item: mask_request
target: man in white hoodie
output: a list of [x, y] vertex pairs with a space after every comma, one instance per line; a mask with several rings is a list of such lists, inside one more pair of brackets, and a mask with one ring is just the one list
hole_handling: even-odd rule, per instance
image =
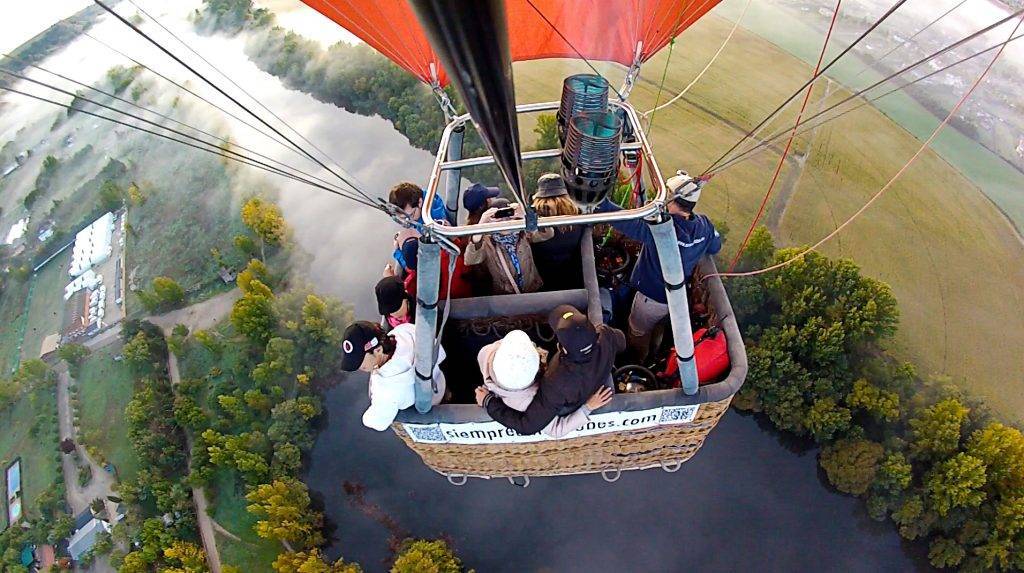
[[[362, 417], [365, 426], [380, 431], [386, 430], [394, 420], [400, 410], [413, 406], [415, 402], [415, 324], [400, 324], [386, 334], [380, 324], [364, 321], [358, 321], [351, 324], [344, 332], [342, 369], [351, 372], [358, 370], [370, 373], [369, 390], [371, 404]], [[445, 393], [446, 380], [438, 365], [447, 357], [443, 349], [439, 347], [438, 358], [432, 374], [437, 389], [431, 402], [435, 405], [441, 402]]]
[[[484, 382], [484, 387], [499, 398], [509, 407], [524, 412], [533, 400], [538, 390], [537, 375], [544, 350], [537, 347], [525, 332], [513, 329], [501, 339], [482, 348], [478, 354], [478, 362]], [[603, 385], [584, 404], [568, 415], [555, 417], [540, 432], [554, 438], [560, 438], [582, 427], [589, 419], [590, 413], [608, 403], [614, 393]]]

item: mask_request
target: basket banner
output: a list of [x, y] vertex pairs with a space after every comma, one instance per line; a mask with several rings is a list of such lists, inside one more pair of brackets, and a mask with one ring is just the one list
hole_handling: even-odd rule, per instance
[[[403, 428], [414, 442], [420, 443], [481, 444], [527, 443], [552, 440], [556, 439], [543, 434], [521, 435], [495, 421], [482, 422], [418, 424], [402, 423]], [[592, 414], [583, 427], [568, 434], [561, 439], [568, 439], [600, 434], [643, 429], [664, 425], [691, 423], [695, 419], [700, 405], [687, 405], [685, 406], [669, 406], [637, 411], [620, 411]]]

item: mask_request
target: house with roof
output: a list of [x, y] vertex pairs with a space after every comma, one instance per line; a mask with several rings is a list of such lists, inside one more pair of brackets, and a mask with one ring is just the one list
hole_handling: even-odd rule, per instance
[[76, 520], [76, 530], [69, 540], [68, 545], [68, 552], [72, 559], [76, 561], [83, 555], [94, 547], [101, 533], [110, 533], [112, 526], [104, 520], [99, 519], [94, 516], [87, 510], [78, 516]]

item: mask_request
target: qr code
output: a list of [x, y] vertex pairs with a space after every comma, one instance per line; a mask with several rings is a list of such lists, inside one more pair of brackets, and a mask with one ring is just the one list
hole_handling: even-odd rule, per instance
[[663, 424], [680, 423], [687, 423], [692, 422], [696, 415], [699, 405], [690, 405], [688, 406], [664, 407], [661, 416], [659, 423]]
[[446, 441], [442, 432], [439, 427], [435, 425], [427, 426], [414, 426], [406, 425], [406, 429], [414, 441], [419, 442], [444, 442]]

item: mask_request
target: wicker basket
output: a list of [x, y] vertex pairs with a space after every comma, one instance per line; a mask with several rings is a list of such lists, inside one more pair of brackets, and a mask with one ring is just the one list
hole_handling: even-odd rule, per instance
[[695, 419], [691, 423], [601, 434], [585, 437], [520, 444], [461, 445], [457, 444], [427, 444], [414, 442], [398, 423], [393, 426], [396, 434], [419, 455], [427, 466], [444, 475], [452, 477], [491, 477], [552, 476], [602, 472], [607, 476], [611, 472], [660, 467], [672, 471], [695, 454], [728, 407], [732, 397], [720, 401], [702, 404]]

